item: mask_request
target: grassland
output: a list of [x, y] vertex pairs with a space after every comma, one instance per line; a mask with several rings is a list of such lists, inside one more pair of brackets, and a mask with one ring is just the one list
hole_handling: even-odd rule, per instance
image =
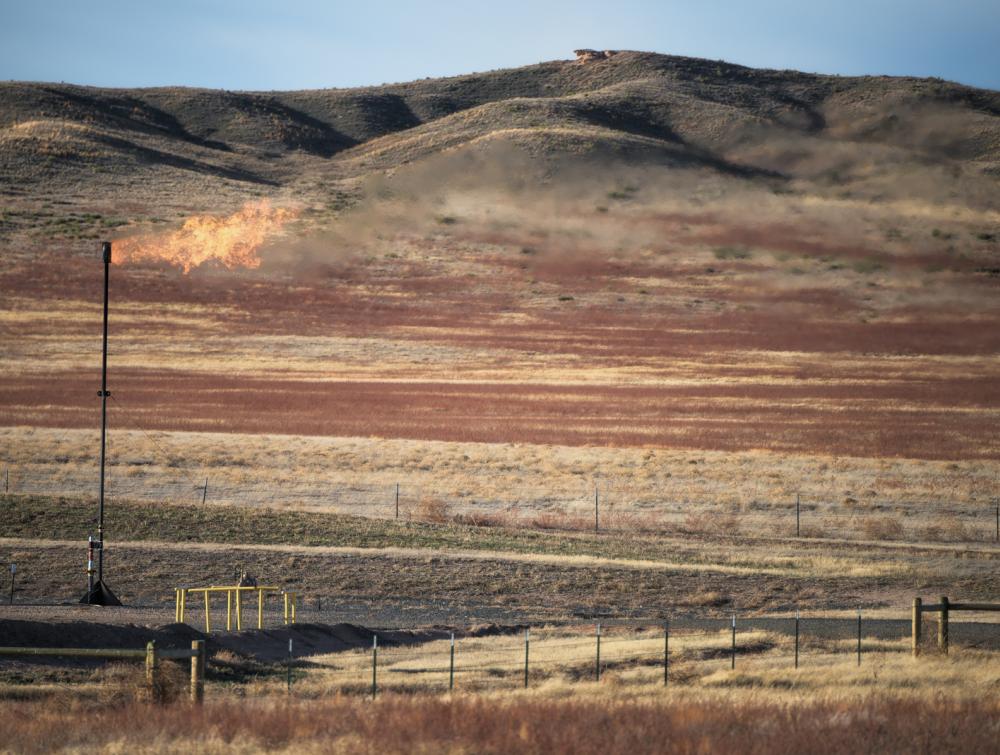
[[[362, 90], [260, 94], [174, 89], [128, 91], [17, 83], [0, 84], [0, 249], [6, 257], [0, 276], [0, 462], [12, 493], [0, 498], [0, 561], [18, 563], [16, 598], [0, 620], [73, 634], [68, 621], [170, 632], [174, 587], [229, 582], [240, 569], [304, 596], [303, 618], [370, 639], [370, 628], [440, 625], [417, 642], [384, 647], [381, 700], [369, 703], [367, 652], [301, 652], [289, 697], [281, 665], [253, 657], [252, 642], [282, 648], [292, 632], [308, 648], [308, 627], [212, 636], [208, 706], [145, 706], [130, 669], [3, 664], [0, 750], [405, 751], [996, 751], [996, 627], [977, 616], [975, 638], [957, 631], [951, 657], [908, 657], [904, 617], [914, 595], [997, 600], [994, 500], [1000, 495], [1000, 336], [997, 94], [932, 80], [814, 76], [629, 52], [595, 66], [560, 63]], [[261, 249], [259, 269], [233, 272], [206, 264], [189, 275], [159, 263], [112, 266], [106, 574], [128, 608], [80, 607], [86, 537], [94, 533], [102, 239], [170, 229], [192, 214], [224, 214], [262, 196], [298, 217]], [[718, 621], [735, 612], [741, 619], [739, 665], [730, 670]], [[676, 621], [671, 685], [662, 689], [660, 626]], [[795, 609], [807, 617], [802, 667], [792, 669], [789, 624]], [[592, 625], [608, 622], [602, 682], [592, 682]], [[520, 691], [522, 625], [535, 633], [530, 690]], [[446, 694], [447, 630], [459, 632], [456, 693]], [[856, 666], [851, 628], [857, 606], [865, 611], [864, 663]]]

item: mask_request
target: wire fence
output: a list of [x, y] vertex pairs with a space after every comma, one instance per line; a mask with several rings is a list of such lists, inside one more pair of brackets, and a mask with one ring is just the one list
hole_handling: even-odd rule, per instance
[[[391, 632], [372, 635], [370, 647], [311, 657], [288, 656], [289, 670], [294, 666], [296, 682], [349, 693], [475, 691], [527, 688], [543, 684], [611, 681], [623, 685], [668, 686], [719, 672], [739, 670], [762, 675], [760, 683], [766, 685], [771, 674], [777, 684], [789, 670], [809, 667], [826, 668], [847, 662], [857, 667], [912, 653], [908, 621], [867, 617], [859, 610], [842, 618], [792, 617], [743, 620], [737, 617], [640, 625], [615, 622], [579, 627], [523, 627], [514, 634], [441, 638], [417, 644], [393, 642]], [[1000, 650], [1000, 624], [968, 623], [954, 626], [961, 640], [951, 645], [954, 650]], [[922, 649], [925, 654], [937, 652], [929, 641]]]
[[[513, 489], [498, 493], [403, 482], [330, 484], [287, 477], [259, 477], [250, 472], [237, 476], [213, 476], [212, 471], [122, 464], [120, 442], [109, 442], [106, 490], [108, 500], [235, 505], [327, 511], [380, 519], [576, 531], [672, 533], [714, 536], [766, 536], [912, 542], [1000, 542], [1000, 500], [961, 502], [944, 499], [937, 503], [815, 501], [794, 495], [788, 500], [753, 500], [747, 505], [651, 497], [645, 491], [634, 495], [625, 485], [581, 486], [575, 490]], [[58, 496], [76, 494], [96, 487], [93, 469], [27, 464], [0, 468], [0, 488], [4, 493]]]
[[[192, 446], [182, 433], [119, 429], [109, 422], [105, 493], [110, 500], [204, 504], [223, 504], [330, 511], [373, 518], [603, 532], [669, 532], [717, 536], [770, 536], [916, 542], [1000, 542], [1000, 488], [991, 474], [926, 475], [919, 481], [883, 473], [867, 481], [838, 482], [833, 473], [780, 491], [747, 477], [740, 485], [709, 484], [697, 473], [669, 475], [653, 484], [625, 474], [592, 477], [575, 468], [571, 485], [561, 478], [543, 487], [522, 483], [515, 470], [489, 469], [452, 481], [435, 479], [435, 472], [419, 469], [392, 480], [387, 473], [327, 474], [320, 460], [304, 471], [298, 453], [285, 449], [267, 464], [252, 464], [216, 439]], [[54, 496], [96, 492], [98, 432], [54, 429], [36, 432], [49, 434], [43, 449], [16, 461], [0, 458], [0, 485], [3, 492]], [[113, 417], [132, 428], [142, 427], [142, 417], [112, 395]]]

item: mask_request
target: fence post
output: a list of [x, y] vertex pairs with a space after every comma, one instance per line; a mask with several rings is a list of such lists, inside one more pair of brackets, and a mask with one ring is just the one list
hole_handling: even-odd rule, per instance
[[913, 599], [912, 616], [912, 630], [911, 634], [912, 656], [915, 658], [919, 656], [921, 647], [922, 637], [922, 600], [919, 596]]
[[203, 640], [193, 640], [191, 646], [193, 653], [191, 660], [190, 696], [192, 704], [202, 704], [204, 695], [205, 655], [205, 644]]
[[395, 496], [395, 517], [398, 521], [399, 515], [399, 490], [400, 488], [399, 483], [396, 483]]
[[236, 625], [237, 631], [242, 631], [242, 623], [241, 619], [242, 613], [242, 601], [241, 599], [242, 591], [238, 586], [235, 592], [235, 605]]
[[180, 589], [175, 587], [175, 623], [180, 623]]
[[525, 633], [525, 655], [524, 678], [524, 688], [527, 689], [529, 681], [529, 656], [530, 634], [530, 628], [526, 628]]
[[941, 606], [939, 615], [938, 642], [939, 649], [943, 654], [948, 654], [949, 648], [949, 630], [948, 626], [949, 616], [949, 602], [947, 597], [943, 596], [940, 599]]
[[284, 620], [284, 624], [288, 626], [289, 620], [289, 595], [287, 591], [283, 591], [283, 600]]
[[800, 537], [800, 493], [797, 492], [796, 497], [796, 537]]
[[209, 592], [207, 589], [203, 591], [204, 599], [205, 621], [205, 631], [207, 635], [211, 632], [210, 615], [210, 607]]
[[5, 480], [4, 484], [5, 490], [4, 489], [5, 494], [9, 493], [9, 468], [5, 468]]
[[794, 668], [799, 668], [799, 651], [800, 629], [800, 616], [798, 608], [795, 615], [794, 650]]
[[179, 621], [181, 623], [185, 623], [186, 602], [187, 588], [183, 587], [180, 590], [180, 598]]
[[664, 635], [665, 639], [664, 650], [664, 687], [668, 686], [669, 674], [669, 622], [665, 622], [664, 627]]
[[205, 483], [203, 489], [202, 505], [203, 504], [205, 504], [207, 498], [208, 482], [208, 478], [206, 477]]
[[227, 589], [226, 594], [227, 598], [227, 602], [226, 629], [227, 632], [232, 631], [232, 591]]
[[257, 589], [258, 595], [258, 630], [263, 630], [263, 615], [265, 591], [259, 588]]
[[158, 701], [155, 682], [156, 656], [154, 640], [147, 643], [146, 650], [145, 665], [146, 685], [150, 701], [154, 702]]
[[862, 642], [862, 621], [861, 608], [859, 605], [857, 613], [857, 665], [861, 666]]
[[996, 526], [995, 541], [1000, 543], [1000, 499], [996, 503], [995, 511], [996, 517]]
[[601, 630], [601, 626], [599, 621], [596, 626], [596, 654], [595, 677], [596, 681], [599, 682], [601, 673], [600, 660]]
[[595, 498], [594, 496], [595, 504], [595, 532], [599, 532], [599, 491], [598, 486], [595, 485]]
[[737, 614], [733, 613], [732, 620], [732, 642], [731, 665], [731, 669], [735, 669], [736, 653], [736, 615]]
[[450, 652], [449, 684], [449, 691], [453, 691], [454, 685], [455, 655], [455, 639], [454, 632], [451, 633]]
[[287, 681], [287, 691], [289, 695], [291, 691], [292, 677], [293, 649], [293, 640], [290, 636], [288, 643]]
[[377, 691], [377, 635], [373, 635], [373, 644], [372, 667], [372, 683], [371, 690], [373, 701], [376, 697]]

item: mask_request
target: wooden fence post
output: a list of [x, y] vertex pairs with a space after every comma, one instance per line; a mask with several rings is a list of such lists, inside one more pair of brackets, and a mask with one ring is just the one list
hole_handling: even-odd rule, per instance
[[912, 648], [912, 654], [914, 658], [919, 657], [922, 640], [922, 600], [919, 596], [913, 599], [912, 616], [912, 630], [911, 634]]
[[193, 653], [191, 660], [190, 696], [192, 704], [202, 704], [204, 697], [205, 653], [205, 644], [203, 640], [193, 640], [191, 646]]
[[158, 698], [155, 681], [156, 660], [155, 643], [151, 641], [147, 643], [145, 661], [146, 686], [150, 701], [156, 702]]
[[949, 602], [947, 597], [943, 596], [939, 599], [941, 605], [939, 614], [938, 641], [939, 650], [944, 654], [948, 654], [949, 646], [948, 626], [949, 616]]

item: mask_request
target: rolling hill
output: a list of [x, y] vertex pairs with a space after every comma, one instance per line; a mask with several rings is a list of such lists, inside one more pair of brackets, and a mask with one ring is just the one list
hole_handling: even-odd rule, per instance
[[870, 187], [890, 172], [937, 167], [967, 179], [995, 181], [1000, 169], [1000, 94], [934, 79], [878, 77], [851, 78], [748, 68], [721, 62], [639, 52], [620, 52], [607, 59], [587, 62], [555, 61], [514, 69], [364, 88], [274, 92], [235, 92], [184, 88], [108, 89], [46, 83], [0, 83], [0, 182], [8, 192], [53, 193], [54, 184], [127, 191], [156, 178], [166, 192], [216, 187], [225, 192], [254, 187], [262, 191], [349, 179], [377, 170], [389, 170], [439, 154], [503, 141], [518, 144], [536, 158], [582, 156], [699, 168], [739, 177]]

